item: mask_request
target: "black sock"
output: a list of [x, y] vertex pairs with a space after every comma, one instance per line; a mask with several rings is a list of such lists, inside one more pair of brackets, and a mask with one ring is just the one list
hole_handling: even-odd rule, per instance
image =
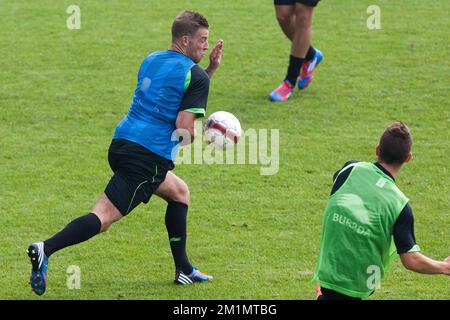
[[188, 259], [186, 252], [186, 240], [187, 236], [186, 233], [187, 215], [188, 207], [186, 204], [177, 202], [169, 202], [167, 208], [165, 218], [165, 222], [168, 233], [170, 245], [175, 264], [176, 269], [179, 270], [188, 275], [194, 270]]
[[300, 73], [300, 69], [305, 59], [300, 58], [290, 55], [289, 64], [288, 70], [287, 73], [285, 80], [287, 80], [294, 86]]
[[313, 47], [311, 46], [310, 46], [306, 55], [305, 60], [306, 61], [311, 61], [314, 57], [315, 51]]
[[44, 241], [44, 252], [47, 257], [49, 257], [55, 252], [66, 247], [85, 241], [99, 233], [101, 229], [101, 222], [97, 216], [93, 213], [89, 213], [76, 219], [71, 222], [62, 230], [51, 238]]

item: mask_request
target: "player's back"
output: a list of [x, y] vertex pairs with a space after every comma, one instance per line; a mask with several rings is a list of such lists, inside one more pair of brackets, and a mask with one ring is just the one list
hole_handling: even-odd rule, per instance
[[171, 159], [171, 152], [178, 142], [171, 140], [172, 134], [175, 129], [175, 123], [188, 81], [189, 70], [196, 64], [191, 59], [178, 52], [170, 50], [154, 52], [146, 57], [142, 63], [138, 75], [138, 82], [135, 90], [133, 100], [129, 112], [117, 127], [114, 137], [116, 139], [125, 139], [139, 143], [151, 151], [167, 159]]
[[324, 222], [319, 259], [315, 273], [315, 278], [319, 278], [321, 286], [351, 296], [364, 298], [370, 295], [372, 290], [366, 286], [368, 266], [376, 266], [382, 279], [394, 248], [391, 241], [393, 226], [401, 211], [409, 200], [397, 187], [394, 180], [374, 164], [365, 162], [352, 163], [353, 169], [343, 184], [335, 193], [330, 196], [324, 215]]

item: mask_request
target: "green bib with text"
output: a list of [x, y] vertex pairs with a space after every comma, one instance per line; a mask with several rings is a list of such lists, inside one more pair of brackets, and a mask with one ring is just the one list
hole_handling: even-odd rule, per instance
[[344, 183], [329, 199], [324, 215], [323, 231], [320, 248], [319, 259], [315, 271], [314, 278], [321, 286], [353, 297], [366, 298], [376, 289], [383, 277], [391, 256], [396, 251], [392, 239], [393, 227], [400, 213], [409, 200], [397, 187], [394, 180], [372, 163], [359, 162], [349, 166], [354, 166], [347, 179]]

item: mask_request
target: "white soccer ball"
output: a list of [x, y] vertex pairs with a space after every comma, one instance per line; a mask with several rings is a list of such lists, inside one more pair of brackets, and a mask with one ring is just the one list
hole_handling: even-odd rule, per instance
[[239, 120], [232, 114], [228, 112], [222, 111], [212, 113], [205, 122], [204, 133], [205, 140], [212, 144], [215, 148], [219, 149], [223, 149], [232, 147], [239, 141], [241, 134], [241, 126]]

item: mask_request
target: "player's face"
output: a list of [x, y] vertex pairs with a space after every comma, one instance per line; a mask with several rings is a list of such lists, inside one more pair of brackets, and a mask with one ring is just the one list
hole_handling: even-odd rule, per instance
[[187, 54], [195, 63], [199, 63], [205, 55], [209, 47], [208, 40], [209, 33], [208, 29], [204, 28], [199, 28], [193, 37], [189, 37], [189, 41], [187, 49]]

